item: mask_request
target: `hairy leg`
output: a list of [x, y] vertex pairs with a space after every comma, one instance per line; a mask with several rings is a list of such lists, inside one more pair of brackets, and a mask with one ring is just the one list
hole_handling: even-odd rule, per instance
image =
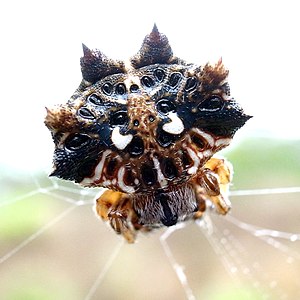
[[232, 179], [232, 172], [233, 174], [232, 166], [229, 162], [224, 159], [220, 158], [212, 158], [205, 164], [205, 168], [203, 170], [195, 179], [194, 187], [196, 191], [197, 198], [199, 209], [198, 213], [197, 211], [194, 217], [200, 217], [203, 213], [203, 203], [206, 199], [211, 201], [215, 205], [217, 212], [224, 215], [230, 210], [231, 204], [228, 198], [228, 191], [229, 185]]
[[126, 194], [115, 191], [107, 190], [96, 200], [95, 210], [98, 216], [99, 216], [105, 221], [109, 221], [111, 226], [118, 234], [122, 234], [129, 243], [134, 243], [136, 234], [136, 230], [133, 223], [137, 218], [132, 208], [129, 196]]

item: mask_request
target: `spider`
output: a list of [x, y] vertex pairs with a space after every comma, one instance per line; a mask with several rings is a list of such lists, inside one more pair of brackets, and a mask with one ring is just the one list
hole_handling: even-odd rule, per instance
[[174, 56], [167, 37], [154, 26], [151, 33], [146, 36], [139, 51], [126, 64], [122, 61], [110, 59], [98, 50], [91, 50], [83, 44], [83, 56], [80, 61], [83, 80], [68, 102], [47, 110], [45, 123], [51, 133], [55, 145], [52, 176], [73, 181], [87, 187], [103, 187], [108, 189], [96, 201], [96, 213], [111, 225], [116, 232], [123, 235], [128, 242], [134, 242], [138, 231], [148, 231], [161, 226], [172, 226], [178, 222], [201, 217], [205, 210], [207, 201], [212, 203], [217, 212], [224, 215], [229, 211], [231, 205], [227, 193], [232, 174], [231, 164], [224, 159], [213, 157], [215, 153], [229, 145], [235, 133], [250, 118], [230, 95], [230, 89], [227, 81], [228, 73], [220, 60], [214, 65], [197, 66]]

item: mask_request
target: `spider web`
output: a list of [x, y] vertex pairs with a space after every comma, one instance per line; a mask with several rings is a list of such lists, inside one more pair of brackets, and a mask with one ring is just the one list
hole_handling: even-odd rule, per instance
[[[102, 191], [98, 189], [86, 189], [54, 179], [50, 179], [44, 174], [28, 176], [25, 182], [19, 182], [21, 193], [16, 196], [12, 190], [4, 190], [6, 197], [2, 197], [0, 204], [1, 227], [0, 264], [0, 293], [4, 299], [188, 299], [299, 299], [300, 251], [299, 214], [295, 199], [299, 197], [300, 187], [293, 187], [269, 189], [234, 190], [230, 193], [234, 211], [225, 217], [217, 215], [209, 209], [204, 218], [196, 222], [182, 223], [168, 229], [160, 229], [145, 235], [140, 233], [136, 244], [128, 245], [107, 226], [96, 218], [92, 209], [95, 199]], [[14, 223], [17, 229], [8, 236], [5, 227], [9, 223]], [[40, 217], [34, 223], [26, 224], [37, 215]], [[282, 209], [280, 213], [274, 213], [275, 209], [279, 204]]]
[[[289, 151], [292, 145], [271, 145], [279, 150], [267, 166], [259, 164], [269, 158], [270, 148], [264, 148], [265, 155], [261, 161], [252, 164], [257, 176], [253, 181], [257, 183], [264, 177], [264, 184], [239, 187], [231, 192], [232, 212], [226, 217], [216, 215], [210, 210], [201, 221], [182, 224], [166, 229], [160, 229], [146, 235], [140, 234], [136, 244], [128, 245], [107, 226], [95, 217], [92, 208], [100, 190], [86, 189], [47, 177], [48, 171], [40, 174], [8, 170], [0, 169], [0, 298], [5, 300], [66, 299], [205, 299], [213, 300], [259, 299], [300, 299], [299, 284], [300, 266], [299, 262], [300, 204], [299, 177], [288, 173], [294, 169], [299, 173], [299, 145], [292, 156]], [[39, 155], [49, 161], [53, 147], [47, 128], [41, 129], [45, 112], [44, 105], [59, 103], [60, 99], [68, 99], [70, 93], [81, 80], [78, 65], [74, 64], [82, 54], [78, 46], [82, 41], [91, 47], [101, 47], [102, 51], [116, 58], [128, 57], [138, 51], [139, 43], [155, 21], [169, 38], [175, 54], [192, 62], [203, 63], [217, 61], [222, 55], [231, 73], [237, 99], [241, 99], [245, 111], [255, 115], [257, 133], [266, 136], [299, 138], [298, 103], [294, 87], [298, 85], [299, 56], [299, 44], [295, 38], [299, 32], [298, 1], [252, 1], [246, 4], [235, 1], [196, 1], [173, 6], [167, 1], [152, 2], [146, 9], [135, 1], [96, 1], [92, 3], [53, 1], [48, 3], [33, 1], [6, 1], [2, 9], [2, 33], [1, 64], [2, 78], [1, 137], [2, 145], [0, 159], [5, 162], [12, 159], [19, 168], [22, 163], [27, 162], [28, 168], [38, 163]], [[256, 144], [251, 153], [254, 157], [262, 146]], [[289, 169], [284, 174], [280, 167], [289, 163]], [[265, 175], [265, 168], [275, 176]], [[250, 156], [242, 154], [243, 162]], [[269, 186], [279, 187], [274, 189], [264, 189]], [[268, 146], [269, 142], [264, 139], [263, 144]], [[243, 130], [244, 137], [249, 124]], [[248, 173], [247, 165], [243, 172]]]

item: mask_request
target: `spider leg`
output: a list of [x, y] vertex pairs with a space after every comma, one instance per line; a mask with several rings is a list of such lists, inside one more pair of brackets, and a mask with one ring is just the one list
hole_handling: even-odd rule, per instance
[[98, 216], [102, 218], [105, 221], [109, 221], [111, 226], [117, 234], [122, 234], [125, 239], [130, 243], [134, 243], [136, 235], [136, 231], [132, 222], [136, 218], [135, 213], [132, 208], [130, 199], [128, 195], [117, 191], [107, 190], [96, 200], [95, 210]]
[[[195, 186], [197, 199], [200, 206], [199, 210], [202, 214], [205, 209], [201, 209], [202, 203], [205, 198], [209, 200], [215, 205], [217, 212], [224, 215], [227, 214], [231, 207], [231, 204], [228, 197], [228, 190], [232, 177], [232, 167], [230, 163], [224, 159], [218, 158], [211, 158], [205, 165], [205, 167], [202, 171], [196, 178], [196, 182]], [[196, 216], [197, 218], [197, 213], [199, 214], [197, 211]]]

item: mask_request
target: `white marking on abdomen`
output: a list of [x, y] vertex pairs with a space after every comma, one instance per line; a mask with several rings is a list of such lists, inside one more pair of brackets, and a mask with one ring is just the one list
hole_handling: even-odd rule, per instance
[[197, 171], [200, 164], [200, 161], [197, 155], [196, 154], [191, 148], [188, 147], [186, 148], [191, 159], [193, 160], [194, 164], [193, 166], [188, 169], [188, 173], [191, 174], [195, 174]]
[[215, 143], [216, 148], [217, 147], [222, 146], [226, 146], [230, 144], [231, 140], [231, 138], [226, 138], [222, 139], [218, 139]]
[[192, 130], [198, 134], [206, 140], [210, 146], [213, 146], [214, 144], [214, 138], [209, 134], [200, 130], [197, 128], [193, 128]]
[[173, 113], [169, 113], [168, 116], [171, 120], [171, 122], [164, 124], [162, 127], [163, 130], [171, 134], [178, 134], [182, 133], [184, 129], [184, 125], [182, 121], [178, 116], [177, 113], [171, 112]]
[[159, 160], [157, 158], [153, 158], [153, 160], [154, 166], [157, 172], [157, 175], [158, 181], [161, 187], [165, 187], [167, 185], [167, 181], [162, 172], [161, 169]]
[[130, 193], [134, 193], [135, 191], [135, 189], [131, 186], [129, 186], [125, 184], [123, 179], [125, 174], [125, 167], [123, 166], [119, 169], [118, 174], [118, 184], [120, 188], [123, 192]]
[[98, 164], [95, 169], [95, 173], [93, 177], [89, 178], [85, 178], [79, 183], [85, 186], [87, 186], [96, 182], [100, 180], [103, 170], [104, 165], [106, 158], [111, 152], [111, 150], [107, 150], [103, 152], [100, 162]]
[[123, 150], [131, 141], [133, 137], [133, 135], [131, 134], [124, 135], [120, 134], [120, 127], [115, 127], [112, 132], [112, 136], [111, 137], [112, 141], [116, 147], [120, 150]]
[[206, 158], [211, 157], [213, 154], [214, 153], [210, 150], [206, 150], [202, 152], [203, 156]]

